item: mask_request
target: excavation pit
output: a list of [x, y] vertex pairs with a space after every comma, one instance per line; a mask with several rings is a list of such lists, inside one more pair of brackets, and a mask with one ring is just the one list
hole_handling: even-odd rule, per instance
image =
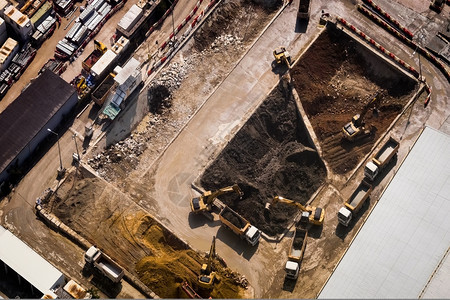
[[309, 137], [293, 96], [289, 80], [284, 78], [265, 100], [215, 160], [205, 171], [200, 180], [201, 186], [208, 190], [213, 190], [237, 183], [244, 193], [243, 199], [238, 200], [235, 195], [222, 195], [220, 199], [265, 233], [272, 236], [283, 233], [292, 220], [294, 215], [298, 212], [297, 208], [283, 204], [272, 205], [269, 213], [265, 213], [264, 207], [266, 203], [271, 201], [273, 197], [279, 195], [305, 204], [323, 182], [326, 176], [325, 166], [311, 143]]
[[[346, 174], [352, 171], [370, 150], [374, 144], [386, 131], [418, 89], [417, 81], [348, 35], [331, 23], [303, 55], [291, 71], [294, 87], [298, 93], [308, 118], [319, 141], [322, 152], [322, 157], [334, 174]], [[371, 128], [372, 135], [355, 142], [348, 142], [342, 139], [342, 127], [349, 122], [355, 114], [361, 113], [364, 107], [374, 96], [378, 91], [384, 93], [377, 105], [369, 106], [364, 119], [367, 128]]]
[[[381, 137], [411, 98], [418, 88], [417, 81], [400, 70], [332, 25], [327, 27], [303, 55], [291, 71], [292, 83], [288, 84], [281, 82], [265, 100], [231, 141], [203, 173], [199, 183], [206, 190], [215, 190], [234, 183], [238, 184], [244, 192], [243, 200], [237, 200], [235, 196], [227, 195], [221, 196], [221, 200], [267, 234], [273, 236], [283, 233], [298, 211], [296, 207], [281, 204], [273, 205], [268, 213], [264, 210], [265, 204], [277, 195], [305, 204], [324, 181], [327, 171], [322, 159], [327, 163], [329, 173], [341, 175], [351, 172], [370, 150], [377, 139]], [[355, 114], [359, 113], [377, 91], [383, 94], [374, 110], [368, 108], [365, 118], [366, 125], [373, 129], [373, 134], [367, 138], [351, 143], [342, 139], [342, 128]], [[322, 158], [318, 154], [310, 139], [291, 92], [291, 84], [296, 90], [322, 150]]]

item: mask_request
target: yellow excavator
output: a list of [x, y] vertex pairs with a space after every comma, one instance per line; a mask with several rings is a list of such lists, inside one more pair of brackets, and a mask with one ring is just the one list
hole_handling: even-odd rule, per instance
[[371, 129], [365, 126], [364, 118], [367, 112], [371, 106], [376, 104], [381, 98], [384, 93], [377, 91], [374, 97], [369, 97], [369, 99], [372, 98], [364, 107], [360, 113], [353, 116], [351, 121], [342, 128], [343, 136], [348, 141], [352, 142], [369, 135], [372, 133]]
[[275, 196], [272, 200], [271, 205], [265, 207], [270, 210], [270, 206], [275, 204], [278, 203], [284, 203], [290, 205], [295, 206], [302, 211], [305, 212], [309, 213], [309, 223], [320, 226], [323, 225], [324, 218], [325, 216], [325, 210], [321, 208], [310, 206], [305, 206], [299, 203], [292, 200], [290, 200], [280, 196]]
[[207, 263], [202, 265], [199, 277], [198, 278], [198, 283], [201, 288], [208, 289], [212, 289], [214, 282], [216, 279], [216, 272], [212, 271], [212, 264], [213, 260], [216, 256], [215, 249], [215, 241], [216, 237], [214, 235], [212, 241], [212, 242], [209, 254], [208, 255], [208, 259]]
[[217, 197], [223, 194], [231, 192], [236, 192], [242, 200], [243, 192], [236, 183], [234, 185], [219, 189], [215, 191], [205, 191], [201, 196], [192, 198], [190, 203], [191, 207], [191, 211], [195, 213], [205, 212], [209, 212], [212, 208], [212, 204]]
[[289, 53], [286, 49], [286, 48], [281, 46], [277, 48], [273, 51], [273, 53], [274, 57], [277, 64], [281, 64], [282, 63], [286, 64], [289, 69], [291, 66], [291, 57]]

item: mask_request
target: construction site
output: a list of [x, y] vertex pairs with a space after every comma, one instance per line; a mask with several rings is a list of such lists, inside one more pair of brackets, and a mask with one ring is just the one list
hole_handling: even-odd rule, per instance
[[[379, 1], [271, 0], [223, 0], [165, 4], [151, 18], [152, 23], [161, 18], [154, 30], [149, 24], [139, 33], [127, 34], [135, 39], [133, 51], [123, 52], [114, 60], [120, 71], [102, 70], [102, 82], [90, 87], [86, 70], [96, 70], [87, 53], [72, 61], [59, 75], [75, 87], [80, 101], [87, 104], [57, 138], [61, 139], [33, 167], [0, 203], [0, 224], [17, 236], [62, 272], [88, 290], [93, 298], [318, 298], [411, 151], [426, 126], [450, 135], [449, 64], [435, 51], [430, 53], [426, 46], [434, 36], [443, 36], [450, 43], [448, 1]], [[121, 81], [121, 74], [134, 59], [138, 66], [139, 82], [126, 90], [126, 96], [114, 107], [118, 89], [132, 78]], [[396, 27], [395, 34], [363, 13], [363, 8], [383, 18], [384, 25]], [[95, 42], [96, 61], [106, 56], [108, 44]], [[405, 42], [405, 32], [421, 36]], [[14, 296], [0, 285], [0, 295]], [[99, 256], [111, 265], [108, 271], [100, 262]], [[183, 24], [192, 24], [183, 35]], [[123, 27], [115, 33], [125, 36]], [[60, 176], [63, 163], [67, 170]]]

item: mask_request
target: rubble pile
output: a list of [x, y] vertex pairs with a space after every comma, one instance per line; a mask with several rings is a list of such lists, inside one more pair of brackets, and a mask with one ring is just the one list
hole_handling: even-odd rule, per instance
[[137, 165], [138, 162], [137, 157], [141, 155], [147, 147], [146, 139], [141, 133], [136, 133], [131, 135], [122, 141], [112, 145], [90, 159], [88, 159], [88, 163], [94, 170], [98, 171], [99, 175], [105, 178], [107, 177], [106, 171], [104, 168], [107, 164], [116, 163], [117, 164], [126, 161], [131, 165]]
[[240, 275], [239, 273], [232, 271], [229, 269], [227, 268], [223, 271], [225, 271], [224, 277], [232, 279], [235, 283], [244, 288], [248, 288], [248, 281], [244, 275]]

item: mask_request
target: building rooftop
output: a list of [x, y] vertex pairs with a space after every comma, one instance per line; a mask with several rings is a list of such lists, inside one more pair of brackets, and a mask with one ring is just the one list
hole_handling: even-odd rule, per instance
[[0, 255], [0, 260], [2, 261], [36, 288], [44, 294], [48, 293], [50, 289], [54, 287], [55, 283], [59, 283], [64, 275], [52, 265], [10, 232], [0, 225], [0, 228]]
[[318, 298], [418, 298], [426, 286], [426, 295], [438, 295], [438, 298], [450, 298], [449, 288], [450, 284], [449, 269], [448, 259], [444, 259], [450, 244], [450, 190], [450, 136], [431, 128], [426, 127], [364, 224], [321, 292]]
[[3, 64], [18, 44], [18, 42], [11, 38], [8, 38], [5, 42], [0, 48], [0, 64]]
[[53, 116], [77, 90], [51, 71], [46, 70], [37, 78], [0, 114], [0, 127], [2, 130], [0, 137], [0, 172], [2, 172], [27, 145], [44, 127]]
[[14, 6], [11, 5], [7, 7], [4, 12], [8, 17], [20, 26], [26, 26], [29, 20], [29, 18], [14, 7]]

